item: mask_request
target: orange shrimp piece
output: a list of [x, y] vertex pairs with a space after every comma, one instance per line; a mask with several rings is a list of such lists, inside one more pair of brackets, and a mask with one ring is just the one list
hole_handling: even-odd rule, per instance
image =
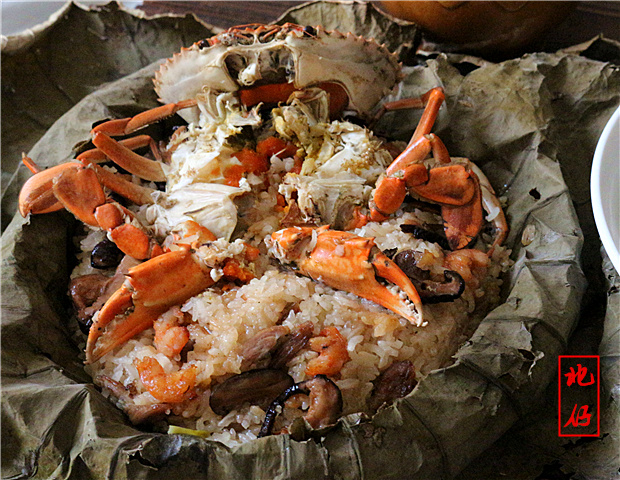
[[456, 272], [461, 276], [468, 286], [474, 289], [478, 288], [482, 279], [485, 278], [490, 261], [487, 255], [483, 252], [473, 249], [463, 249], [446, 253], [444, 261], [444, 266]]
[[139, 373], [141, 381], [149, 393], [158, 400], [165, 403], [179, 403], [192, 396], [195, 383], [197, 366], [193, 365], [185, 369], [170, 374], [166, 374], [163, 368], [155, 358], [151, 357], [145, 357], [135, 363]]
[[155, 331], [154, 344], [158, 352], [162, 353], [170, 358], [174, 357], [180, 353], [187, 343], [189, 339], [189, 334], [188, 329], [184, 326], [178, 324], [183, 320], [184, 314], [177, 305], [167, 312], [160, 316], [153, 324]]
[[340, 333], [336, 327], [327, 327], [320, 332], [319, 336], [313, 338], [309, 340], [310, 348], [314, 351], [319, 353], [319, 356], [311, 360], [308, 364], [306, 370], [306, 375], [313, 377], [320, 374], [328, 376], [333, 376], [338, 374], [344, 365], [350, 358], [347, 349], [347, 341]]

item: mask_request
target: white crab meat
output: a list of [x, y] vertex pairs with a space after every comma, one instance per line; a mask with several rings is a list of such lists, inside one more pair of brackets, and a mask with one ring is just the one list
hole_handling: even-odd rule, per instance
[[159, 236], [164, 236], [176, 226], [188, 220], [192, 220], [207, 228], [217, 237], [229, 240], [235, 228], [237, 221], [237, 209], [232, 199], [246, 192], [250, 188], [240, 188], [211, 183], [196, 183], [177, 189], [169, 194], [162, 194], [163, 198], [159, 199], [157, 203], [147, 207], [146, 216]]
[[216, 96], [210, 95], [199, 95], [198, 100], [198, 107], [200, 114], [197, 123], [190, 123], [184, 133], [175, 137], [168, 146], [168, 150], [172, 152], [170, 158], [170, 164], [166, 172], [167, 180], [167, 192], [173, 192], [177, 189], [185, 187], [193, 183], [221, 183], [225, 182], [224, 173], [229, 166], [241, 164], [238, 160], [232, 156], [236, 150], [231, 147], [228, 142], [229, 138], [239, 133], [244, 126], [257, 127], [262, 121], [260, 117], [255, 110], [246, 111], [232, 94], [224, 93]]
[[372, 189], [379, 176], [392, 161], [390, 154], [382, 147], [382, 143], [368, 130], [349, 122], [330, 121], [327, 112], [327, 98], [325, 92], [320, 91], [292, 99], [291, 104], [273, 110], [272, 115], [276, 131], [283, 137], [301, 144], [306, 154], [300, 175], [288, 175], [280, 186], [280, 192], [289, 201], [296, 196], [298, 206], [307, 219], [318, 217], [325, 223], [341, 229], [350, 217], [354, 207], [366, 204], [370, 197]]

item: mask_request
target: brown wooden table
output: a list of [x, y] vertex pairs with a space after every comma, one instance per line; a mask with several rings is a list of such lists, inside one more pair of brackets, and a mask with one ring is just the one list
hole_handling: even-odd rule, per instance
[[[268, 23], [274, 21], [287, 10], [292, 7], [306, 3], [297, 1], [146, 1], [139, 8], [150, 15], [165, 13], [185, 14], [192, 13], [205, 22], [217, 27], [228, 28], [232, 26], [250, 23]], [[540, 43], [532, 47], [536, 50], [553, 51], [586, 41], [602, 33], [605, 37], [620, 41], [620, 2], [608, 1], [606, 2], [581, 2], [560, 25], [550, 30]]]

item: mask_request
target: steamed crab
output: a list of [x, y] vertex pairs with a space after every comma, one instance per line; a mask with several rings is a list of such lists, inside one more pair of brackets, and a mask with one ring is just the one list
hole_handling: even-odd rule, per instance
[[[444, 96], [440, 87], [406, 105], [426, 108], [408, 147], [394, 159], [379, 140], [366, 129], [340, 119], [344, 111], [369, 120], [380, 101], [402, 77], [396, 57], [372, 40], [322, 29], [288, 24], [280, 26], [253, 25], [237, 27], [186, 48], [163, 64], [154, 79], [155, 89], [164, 105], [131, 118], [111, 120], [92, 129], [93, 150], [82, 153], [75, 161], [40, 172], [34, 162], [25, 156], [24, 163], [35, 173], [20, 194], [20, 210], [23, 216], [66, 208], [91, 228], [102, 228], [123, 253], [144, 262], [125, 271], [125, 282], [110, 294], [92, 321], [85, 356], [90, 364], [148, 327], [169, 310], [210, 287], [223, 277], [243, 283], [254, 278], [258, 249], [285, 264], [293, 264], [301, 274], [378, 303], [420, 327], [424, 323], [422, 301], [412, 279], [372, 242], [350, 231], [371, 222], [381, 222], [397, 212], [408, 194], [440, 206], [450, 249], [466, 249], [478, 236], [484, 221], [483, 209], [494, 212], [496, 235], [493, 246], [501, 244], [507, 230], [501, 207], [483, 173], [466, 159], [453, 159], [431, 130]], [[271, 186], [274, 165], [280, 163], [278, 201], [283, 214], [279, 225], [255, 225], [238, 215], [239, 202]], [[153, 363], [140, 366], [140, 376], [152, 395], [166, 402], [184, 401], [191, 393], [196, 374], [190, 367], [179, 377], [169, 378]], [[174, 132], [163, 149], [145, 135], [114, 140], [177, 113], [189, 123]], [[108, 190], [120, 195], [137, 207], [128, 208], [110, 197]], [[172, 396], [161, 395], [181, 382], [186, 387]], [[152, 158], [139, 155], [132, 150], [149, 147]], [[403, 295], [379, 282], [379, 277], [394, 284]], [[118, 167], [133, 175], [132, 179], [114, 172]], [[165, 182], [165, 191], [157, 190], [153, 182]], [[112, 160], [116, 168], [99, 165]], [[256, 132], [249, 141], [247, 131]]]

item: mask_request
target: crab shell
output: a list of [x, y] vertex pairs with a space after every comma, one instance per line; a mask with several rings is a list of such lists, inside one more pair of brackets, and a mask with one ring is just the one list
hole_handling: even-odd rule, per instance
[[[290, 23], [283, 25], [251, 25], [232, 28], [212, 38], [198, 42], [188, 48], [184, 48], [161, 66], [154, 79], [155, 90], [163, 103], [176, 103], [183, 100], [195, 98], [199, 93], [208, 91], [223, 92], [233, 92], [256, 83], [275, 83], [268, 77], [278, 71], [285, 74], [288, 82], [293, 82], [295, 87], [301, 89], [323, 82], [334, 82], [340, 84], [348, 94], [349, 102], [348, 109], [356, 111], [361, 117], [367, 117], [373, 108], [401, 79], [401, 69], [396, 56], [374, 40], [334, 31], [327, 31], [321, 27], [304, 27]], [[194, 107], [179, 113], [189, 122], [195, 122], [198, 117], [198, 108]]]

